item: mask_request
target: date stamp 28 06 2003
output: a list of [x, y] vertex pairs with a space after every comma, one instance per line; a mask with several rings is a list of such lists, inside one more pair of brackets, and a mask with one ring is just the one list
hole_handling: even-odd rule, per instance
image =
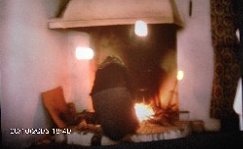
[[71, 129], [69, 128], [50, 128], [52, 129], [44, 128], [10, 128], [10, 134], [13, 135], [46, 135], [51, 134], [55, 135], [64, 134], [71, 134]]

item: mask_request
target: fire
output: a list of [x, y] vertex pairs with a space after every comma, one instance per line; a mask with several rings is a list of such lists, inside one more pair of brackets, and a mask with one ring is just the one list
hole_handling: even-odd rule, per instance
[[135, 107], [135, 112], [137, 117], [140, 122], [147, 120], [152, 117], [155, 113], [151, 106], [141, 103], [136, 103], [134, 109]]

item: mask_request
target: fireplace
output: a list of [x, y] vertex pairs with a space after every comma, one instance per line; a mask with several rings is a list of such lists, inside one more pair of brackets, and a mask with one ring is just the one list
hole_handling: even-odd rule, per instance
[[[177, 86], [178, 82], [177, 77], [177, 62], [176, 35], [177, 31], [183, 24], [179, 17], [173, 0], [160, 0], [144, 1], [138, 4], [136, 0], [123, 1], [103, 0], [93, 0], [89, 1], [83, 0], [71, 0], [67, 5], [61, 17], [55, 19], [51, 19], [49, 23], [49, 28], [54, 29], [67, 29], [87, 33], [90, 37], [90, 45], [94, 51], [94, 57], [92, 61], [92, 66], [96, 71], [95, 78], [92, 89], [90, 93], [95, 111], [102, 128], [107, 136], [114, 140], [119, 140], [129, 134], [134, 134], [148, 132], [147, 128], [156, 134], [162, 132], [166, 132], [170, 129], [180, 132], [181, 126], [178, 122], [179, 116], [178, 95]], [[138, 36], [136, 32], [135, 24], [139, 20], [148, 24], [146, 35]], [[107, 64], [110, 58], [116, 62]], [[111, 66], [108, 70], [106, 66]]]
[[[144, 37], [137, 36], [134, 31], [134, 25], [123, 25], [96, 27], [88, 27], [80, 29], [78, 31], [86, 32], [90, 35], [95, 55], [94, 59], [96, 71], [95, 78], [91, 92], [92, 99], [94, 108], [97, 113], [106, 134], [115, 140], [118, 140], [130, 133], [134, 133], [142, 122], [148, 121], [152, 123], [164, 126], [165, 125], [173, 125], [178, 119], [179, 110], [178, 105], [177, 86], [176, 44], [176, 32], [178, 28], [176, 25], [166, 24], [148, 24], [148, 35]], [[119, 126], [119, 124], [123, 124], [121, 126], [112, 132], [114, 128]]]

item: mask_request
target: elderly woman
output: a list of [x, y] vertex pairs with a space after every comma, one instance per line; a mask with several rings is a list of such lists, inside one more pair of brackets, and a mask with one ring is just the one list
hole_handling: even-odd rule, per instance
[[104, 61], [99, 67], [96, 73], [94, 84], [91, 93], [93, 104], [98, 120], [100, 123], [104, 134], [113, 140], [120, 140], [128, 134], [134, 133], [138, 127], [138, 123], [135, 115], [134, 108], [134, 102], [131, 96], [129, 89], [129, 84], [127, 70], [122, 61], [115, 57], [108, 56]]

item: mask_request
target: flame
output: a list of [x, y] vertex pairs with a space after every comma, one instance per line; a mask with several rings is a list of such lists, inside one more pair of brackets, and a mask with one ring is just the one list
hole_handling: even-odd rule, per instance
[[152, 108], [151, 106], [141, 103], [136, 103], [134, 107], [135, 108], [135, 112], [137, 117], [140, 122], [147, 120], [152, 117], [155, 113]]

